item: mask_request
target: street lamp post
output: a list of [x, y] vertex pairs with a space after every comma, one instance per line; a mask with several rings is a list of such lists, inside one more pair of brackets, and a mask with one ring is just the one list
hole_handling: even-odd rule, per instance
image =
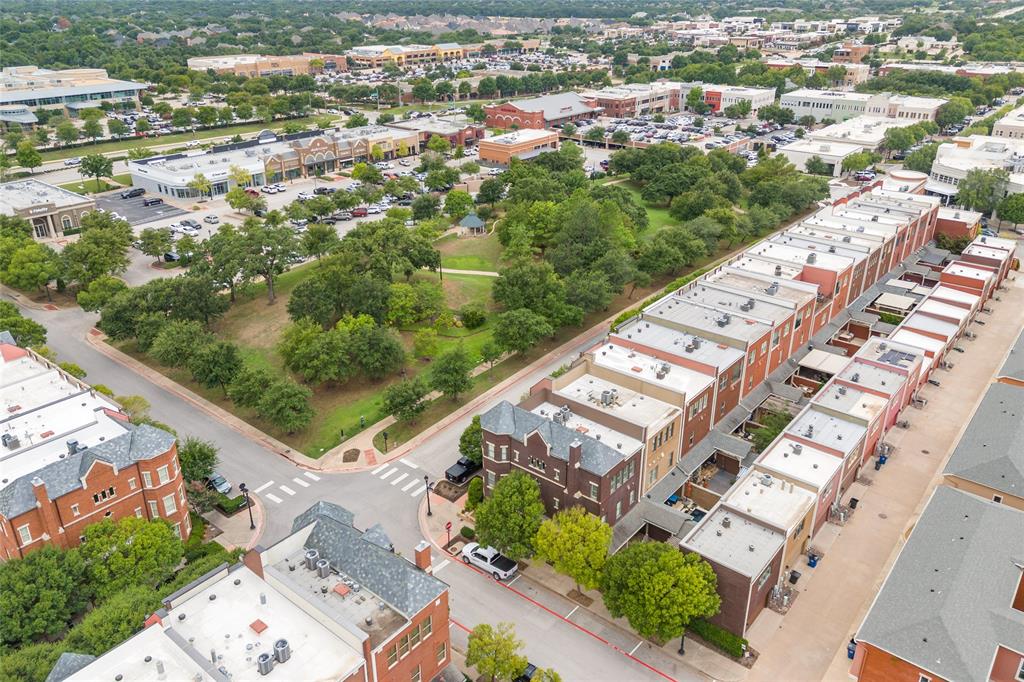
[[239, 483], [239, 490], [244, 494], [245, 498], [250, 520], [250, 530], [254, 530], [256, 528], [253, 517], [250, 498], [248, 489], [245, 483]]
[[424, 480], [426, 487], [426, 492], [427, 506], [428, 508], [427, 513], [427, 517], [432, 516], [432, 512], [430, 502], [430, 498], [431, 486], [429, 482], [429, 476], [424, 474]]
[[384, 443], [384, 452], [386, 453], [388, 450], [388, 434], [386, 430], [382, 432], [382, 435]]
[[678, 652], [681, 655], [685, 655], [685, 631], [680, 637], [680, 644]]

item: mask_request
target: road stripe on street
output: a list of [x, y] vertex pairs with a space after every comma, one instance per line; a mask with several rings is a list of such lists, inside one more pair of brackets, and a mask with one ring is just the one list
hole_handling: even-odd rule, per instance
[[631, 657], [637, 649], [643, 644], [643, 640], [642, 640], [628, 653]]
[[442, 560], [437, 566], [432, 569], [432, 573], [436, 575], [439, 571], [446, 567], [451, 562], [447, 559]]
[[396, 477], [392, 480], [390, 482], [392, 486], [396, 485], [403, 480], [408, 477], [408, 473], [402, 473], [402, 474]]
[[268, 494], [267, 493], [266, 498], [275, 503], [279, 504], [283, 501], [282, 500], [276, 496], [272, 494]]
[[419, 496], [421, 494], [426, 490], [426, 485], [420, 485], [422, 486], [418, 488], [409, 494], [414, 498]]
[[401, 460], [403, 464], [404, 464], [414, 469], [418, 469], [419, 467], [414, 463], [410, 461], [402, 460]]
[[380, 475], [380, 480], [385, 480], [398, 471], [397, 467], [392, 469]]
[[292, 479], [294, 483], [302, 487], [309, 487], [311, 483], [308, 483], [305, 481], [297, 477]]
[[579, 605], [576, 605], [565, 617], [566, 619], [570, 618], [576, 611], [579, 607]]
[[258, 488], [252, 491], [254, 495], [257, 494], [268, 488], [274, 484], [273, 480], [267, 482]]
[[285, 493], [291, 496], [293, 496], [296, 494], [295, 491], [288, 487], [284, 485], [282, 485], [278, 488]]
[[[372, 475], [376, 475], [382, 471], [389, 466], [389, 463], [385, 463], [380, 466], [376, 469], [372, 471]], [[306, 475], [309, 476], [308, 472]]]
[[521, 576], [517, 574], [513, 579], [506, 584], [509, 587], [517, 581]]
[[414, 487], [420, 481], [417, 479], [413, 479], [402, 488], [402, 492], [407, 492], [410, 488]]
[[312, 473], [308, 472], [304, 472], [304, 476], [314, 481], [319, 481], [320, 477]]

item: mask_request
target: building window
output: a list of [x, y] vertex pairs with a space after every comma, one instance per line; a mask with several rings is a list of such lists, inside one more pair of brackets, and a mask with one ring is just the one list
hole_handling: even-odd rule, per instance
[[559, 499], [557, 498], [553, 498], [553, 508], [557, 511], [559, 508]]
[[620, 500], [616, 502], [614, 520], [618, 520], [620, 518], [621, 514], [621, 508], [622, 504]]
[[135, 490], [137, 486], [136, 478], [132, 477], [128, 479], [128, 482], [130, 490]]
[[504, 462], [508, 460], [508, 447], [503, 444], [500, 448], [500, 461]]
[[413, 670], [411, 674], [411, 682], [421, 682], [421, 669], [418, 664]]
[[546, 463], [542, 460], [531, 456], [528, 460], [528, 466], [542, 472], [544, 472], [546, 468]]
[[752, 351], [748, 355], [748, 365], [753, 365], [756, 359], [756, 353]]
[[1002, 503], [1003, 499], [1001, 495], [994, 495], [993, 497], [993, 501], [997, 503]]
[[142, 508], [140, 507], [136, 507], [135, 510], [135, 516], [138, 518], [143, 518]]
[[553, 476], [555, 481], [558, 482], [559, 480], [559, 469], [557, 468], [553, 470]]
[[152, 487], [152, 480], [150, 472], [142, 472], [143, 483], [145, 488], [149, 488]]
[[26, 545], [32, 542], [32, 539], [30, 529], [28, 524], [18, 527], [18, 532], [22, 545]]
[[178, 538], [181, 539], [181, 534], [180, 523], [175, 523], [173, 527], [175, 533]]
[[495, 475], [493, 471], [487, 471], [487, 487], [494, 487], [495, 483]]
[[1024, 658], [1022, 658], [1019, 663], [1018, 670], [1016, 674], [1016, 680], [1024, 682]]
[[80, 515], [79, 505], [77, 504], [73, 504], [70, 508], [73, 515], [74, 516], [76, 517]]
[[65, 232], [73, 228], [72, 222], [69, 216], [66, 215], [62, 217], [62, 227]]
[[410, 642], [408, 634], [401, 637], [399, 641], [399, 655], [401, 659], [408, 655], [410, 648]]
[[649, 472], [649, 485], [653, 485], [657, 481], [658, 477], [658, 472], [659, 468], [656, 464]]
[[436, 662], [441, 665], [447, 658], [447, 642], [441, 642], [438, 646], [436, 650]]
[[150, 517], [153, 518], [159, 518], [158, 503], [154, 500], [148, 501]]
[[158, 478], [160, 485], [167, 483], [170, 479], [169, 475], [168, 466], [164, 465], [157, 469]]
[[771, 564], [764, 569], [757, 582], [757, 589], [762, 588], [769, 578], [771, 573]]
[[931, 682], [931, 678], [923, 674], [919, 674], [919, 677], [918, 682]]
[[397, 646], [393, 644], [389, 649], [387, 653], [387, 664], [389, 668], [390, 668], [397, 664], [398, 658], [397, 650]]
[[419, 645], [420, 641], [420, 626], [416, 625], [411, 629], [409, 634], [410, 638], [411, 647], [414, 648]]
[[495, 448], [494, 444], [489, 442], [487, 445], [487, 457], [493, 460], [495, 457]]
[[429, 637], [432, 632], [432, 617], [428, 616], [421, 625], [420, 628], [423, 639]]
[[165, 512], [168, 516], [174, 514], [177, 510], [177, 506], [174, 494], [167, 495], [163, 499], [163, 504]]

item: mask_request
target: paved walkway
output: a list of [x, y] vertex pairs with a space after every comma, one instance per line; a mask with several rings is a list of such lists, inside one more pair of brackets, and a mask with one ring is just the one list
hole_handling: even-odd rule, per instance
[[941, 387], [929, 386], [921, 391], [929, 402], [924, 410], [907, 409], [903, 414], [911, 428], [891, 430], [885, 439], [897, 447], [894, 456], [877, 472], [869, 468], [864, 477], [872, 482], [869, 486], [855, 484], [849, 495], [860, 499], [856, 512], [843, 528], [828, 524], [813, 542], [825, 551], [825, 558], [816, 568], [802, 567], [799, 595], [785, 618], [766, 609], [748, 634], [752, 646], [762, 654], [747, 680], [778, 681], [848, 681], [847, 643], [859, 626], [933, 488], [940, 483], [945, 462], [1024, 323], [1024, 277], [1018, 276], [1001, 295], [1002, 302], [989, 301], [994, 314], [978, 316], [986, 325], [971, 325], [978, 338], [959, 342], [966, 352], [950, 354], [955, 369], [936, 373]]
[[259, 496], [254, 495], [250, 498], [252, 502], [252, 523], [256, 528], [251, 527], [250, 517], [247, 511], [243, 510], [229, 517], [215, 509], [202, 515], [204, 519], [213, 526], [219, 529], [222, 533], [213, 539], [229, 550], [239, 547], [248, 550], [257, 544], [265, 525], [265, 510]]
[[445, 274], [467, 275], [491, 277], [497, 277], [501, 274], [493, 271], [471, 270], [451, 269], [445, 268], [441, 268], [441, 272]]

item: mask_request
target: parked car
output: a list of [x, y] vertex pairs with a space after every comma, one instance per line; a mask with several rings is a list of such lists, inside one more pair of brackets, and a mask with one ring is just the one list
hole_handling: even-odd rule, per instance
[[315, 198], [315, 194], [311, 192], [303, 191], [296, 196], [299, 201], [304, 201]]
[[194, 236], [199, 235], [200, 231], [199, 227], [194, 227], [190, 225], [181, 224], [179, 228], [180, 232], [187, 235]]
[[353, 216], [352, 212], [343, 211], [335, 213], [331, 217], [336, 221], [344, 221], [351, 220]]
[[190, 227], [198, 230], [201, 226], [197, 221], [190, 219], [186, 218], [181, 220], [180, 224], [185, 227]]
[[176, 262], [180, 260], [180, 256], [175, 252], [167, 252], [163, 254], [163, 260], [169, 263]]
[[203, 222], [212, 225], [220, 223], [218, 216], [210, 214], [203, 218]]
[[313, 192], [314, 195], [327, 195], [335, 193], [337, 189], [333, 187], [322, 186], [314, 188]]
[[73, 157], [64, 160], [64, 166], [69, 167], [77, 166], [81, 164], [81, 157]]
[[160, 205], [164, 203], [163, 199], [159, 197], [148, 197], [144, 199], [143, 204], [144, 207], [148, 207]]
[[278, 192], [277, 188], [272, 185], [266, 185], [261, 187], [260, 191], [267, 194], [273, 194]]
[[531, 682], [537, 670], [537, 666], [531, 663], [528, 663], [522, 674], [516, 677], [512, 682]]
[[476, 471], [480, 470], [482, 465], [467, 457], [460, 457], [457, 462], [448, 468], [445, 473], [446, 479], [451, 482], [460, 485], [466, 482]]
[[515, 562], [501, 554], [494, 548], [482, 546], [478, 543], [473, 542], [466, 545], [461, 552], [462, 561], [467, 564], [474, 565], [498, 580], [506, 580], [516, 573], [518, 568]]
[[206, 480], [207, 487], [225, 495], [229, 494], [232, 489], [232, 484], [222, 475], [214, 471]]
[[135, 187], [122, 191], [120, 194], [120, 199], [129, 199], [141, 196], [145, 194], [146, 190], [140, 187]]

